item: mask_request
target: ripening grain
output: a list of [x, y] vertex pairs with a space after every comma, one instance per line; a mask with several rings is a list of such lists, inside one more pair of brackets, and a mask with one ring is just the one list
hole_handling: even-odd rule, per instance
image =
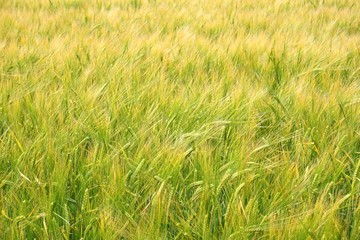
[[360, 232], [360, 3], [356, 0], [198, 0], [0, 0], [0, 239], [358, 239]]

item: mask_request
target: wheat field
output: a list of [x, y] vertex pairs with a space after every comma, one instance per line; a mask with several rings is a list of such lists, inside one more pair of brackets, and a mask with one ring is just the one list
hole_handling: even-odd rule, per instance
[[0, 0], [0, 239], [293, 239], [360, 239], [360, 2], [356, 0], [73, 0]]

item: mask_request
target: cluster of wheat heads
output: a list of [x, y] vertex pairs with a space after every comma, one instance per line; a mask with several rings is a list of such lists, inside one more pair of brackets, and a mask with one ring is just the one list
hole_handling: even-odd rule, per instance
[[360, 234], [360, 122], [360, 2], [355, 0], [107, 0], [0, 0], [0, 239], [340, 239], [357, 239]]

